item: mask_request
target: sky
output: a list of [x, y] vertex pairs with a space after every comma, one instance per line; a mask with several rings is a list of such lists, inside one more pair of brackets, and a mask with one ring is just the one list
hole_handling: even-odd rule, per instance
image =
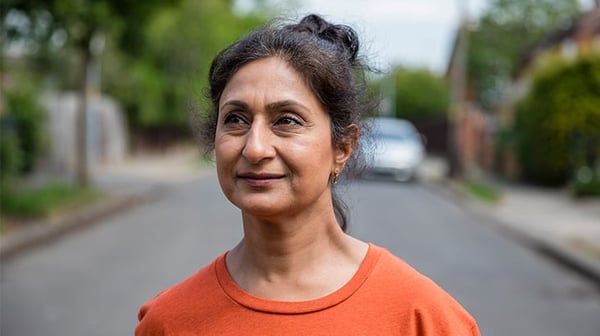
[[[378, 68], [385, 69], [395, 65], [401, 65], [415, 67], [424, 67], [438, 73], [445, 72], [447, 60], [455, 34], [455, 29], [459, 21], [461, 9], [459, 0], [331, 0], [327, 1], [311, 0], [305, 0], [301, 11], [320, 13], [331, 21], [347, 24], [356, 29], [366, 48], [365, 53], [370, 61]], [[469, 16], [478, 15], [482, 11], [487, 0], [471, 0], [464, 8]]]
[[[298, 18], [308, 13], [318, 13], [331, 22], [350, 25], [357, 31], [364, 47], [363, 54], [367, 56], [370, 63], [381, 70], [385, 70], [395, 65], [425, 68], [440, 74], [445, 72], [457, 25], [463, 11], [471, 19], [476, 19], [486, 8], [490, 0], [298, 0], [299, 8], [292, 11], [282, 12], [285, 17]], [[579, 0], [585, 8], [589, 8], [594, 0]], [[285, 1], [271, 0], [275, 6]], [[243, 5], [246, 0], [239, 0]]]

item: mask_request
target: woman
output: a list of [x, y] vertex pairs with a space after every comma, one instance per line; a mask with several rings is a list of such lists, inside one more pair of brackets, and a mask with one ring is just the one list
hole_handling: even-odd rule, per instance
[[347, 26], [333, 25], [313, 14], [296, 24], [257, 31], [221, 52], [213, 61], [209, 77], [212, 118], [207, 127], [206, 140], [215, 152], [218, 179], [225, 196], [241, 210], [244, 235], [240, 243], [194, 275], [143, 305], [135, 335], [479, 335], [475, 321], [457, 302], [430, 280], [384, 249], [361, 241], [345, 234], [346, 218], [343, 205], [332, 190], [344, 168], [353, 169], [359, 157], [359, 127], [361, 115], [368, 111], [369, 100], [365, 98], [365, 86], [359, 75], [363, 70], [357, 56], [359, 44], [355, 32]]

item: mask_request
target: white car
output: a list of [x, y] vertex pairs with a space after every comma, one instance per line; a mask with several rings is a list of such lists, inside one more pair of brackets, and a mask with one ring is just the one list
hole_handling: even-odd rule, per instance
[[414, 180], [417, 175], [418, 169], [424, 158], [425, 152], [424, 138], [417, 130], [412, 123], [406, 120], [392, 118], [378, 117], [367, 120], [372, 126], [374, 144], [373, 145], [372, 160], [367, 170], [368, 176], [381, 175], [390, 176], [396, 180], [401, 181], [407, 181]]

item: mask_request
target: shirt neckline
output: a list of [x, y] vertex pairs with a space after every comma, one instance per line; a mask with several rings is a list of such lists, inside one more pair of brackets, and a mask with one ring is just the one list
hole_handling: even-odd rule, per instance
[[368, 251], [356, 272], [348, 282], [336, 291], [319, 298], [303, 301], [280, 301], [261, 298], [253, 295], [240, 288], [234, 281], [228, 271], [225, 260], [226, 253], [219, 256], [215, 262], [215, 270], [217, 279], [221, 287], [226, 295], [239, 304], [250, 309], [263, 312], [285, 314], [293, 314], [308, 313], [326, 309], [336, 305], [346, 300], [356, 292], [370, 275], [379, 258], [382, 249], [370, 243], [369, 244]]

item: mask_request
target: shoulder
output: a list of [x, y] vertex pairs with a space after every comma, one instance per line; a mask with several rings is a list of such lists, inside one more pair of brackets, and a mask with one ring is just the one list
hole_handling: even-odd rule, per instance
[[406, 262], [385, 249], [381, 248], [380, 257], [369, 280], [369, 287], [373, 292], [373, 297], [379, 297], [387, 308], [396, 312], [401, 319], [406, 319], [413, 327], [424, 328], [424, 330], [435, 331], [435, 334], [454, 334], [475, 335], [479, 334], [476, 323], [472, 316], [448, 293], [432, 280], [416, 270]]
[[431, 296], [449, 296], [442, 288], [429, 278], [416, 270], [404, 260], [394, 255], [385, 248], [378, 247], [380, 250], [380, 257], [373, 271], [372, 280], [380, 285], [386, 285], [389, 290], [393, 289], [394, 292], [404, 296], [414, 296], [414, 299], [427, 299]]
[[[370, 281], [372, 281], [380, 286], [386, 285], [389, 290], [393, 288], [395, 292], [402, 293], [406, 291], [414, 292], [417, 289], [424, 291], [425, 293], [433, 292], [434, 294], [440, 290], [439, 286], [430, 279], [416, 270], [404, 260], [394, 255], [386, 249], [378, 246], [372, 246], [376, 250], [378, 254], [377, 262], [372, 272]], [[425, 294], [420, 292], [420, 295]]]
[[378, 247], [380, 250], [380, 256], [376, 267], [374, 270], [374, 276], [378, 281], [389, 282], [395, 287], [399, 289], [403, 287], [409, 287], [415, 290], [415, 287], [424, 289], [435, 290], [437, 286], [433, 281], [418, 271], [405, 261], [384, 248]]
[[[199, 313], [201, 314], [202, 307], [208, 307], [216, 294], [219, 293], [219, 287], [215, 272], [215, 265], [220, 257], [201, 269], [191, 276], [179, 283], [161, 292], [153, 298], [143, 304], [138, 313], [139, 324], [136, 328], [136, 335], [163, 335], [168, 334], [167, 330], [174, 321], [181, 322], [186, 319], [186, 312], [195, 312], [194, 316]], [[200, 301], [202, 305], [197, 305]]]

